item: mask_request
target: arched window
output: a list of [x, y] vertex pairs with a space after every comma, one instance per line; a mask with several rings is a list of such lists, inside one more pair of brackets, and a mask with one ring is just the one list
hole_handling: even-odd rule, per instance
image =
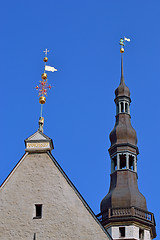
[[129, 169], [134, 170], [134, 156], [130, 155], [129, 156]]
[[143, 229], [139, 229], [139, 239], [141, 240], [142, 239], [143, 240], [144, 238], [144, 230]]
[[114, 163], [114, 171], [118, 170], [117, 169], [117, 156], [113, 157], [112, 159]]
[[128, 113], [128, 103], [125, 103], [125, 112]]
[[124, 103], [123, 102], [119, 103], [121, 104], [121, 112], [124, 112]]
[[119, 104], [117, 102], [116, 107], [116, 116], [119, 112]]
[[120, 169], [126, 169], [126, 154], [120, 154]]

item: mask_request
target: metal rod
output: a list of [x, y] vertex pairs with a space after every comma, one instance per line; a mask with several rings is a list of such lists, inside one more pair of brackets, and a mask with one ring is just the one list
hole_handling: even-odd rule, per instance
[[41, 104], [41, 118], [42, 116], [43, 104]]

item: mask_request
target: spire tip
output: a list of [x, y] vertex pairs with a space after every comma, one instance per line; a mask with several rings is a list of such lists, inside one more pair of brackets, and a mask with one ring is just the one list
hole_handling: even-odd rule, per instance
[[123, 67], [123, 54], [121, 54], [121, 79], [120, 84], [124, 84], [125, 83], [124, 80]]

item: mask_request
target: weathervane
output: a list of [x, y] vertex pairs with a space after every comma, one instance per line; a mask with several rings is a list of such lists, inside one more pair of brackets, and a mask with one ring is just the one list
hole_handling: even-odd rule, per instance
[[39, 93], [38, 97], [39, 95], [39, 102], [41, 105], [41, 114], [39, 120], [39, 129], [42, 133], [43, 132], [44, 118], [42, 116], [43, 104], [45, 104], [46, 100], [47, 93], [50, 88], [51, 90], [51, 85], [48, 85], [48, 82], [47, 75], [46, 71], [50, 71], [53, 72], [58, 70], [53, 67], [49, 66], [46, 65], [47, 61], [48, 63], [48, 59], [47, 55], [49, 51], [50, 50], [45, 49], [45, 51], [43, 51], [45, 55], [43, 60], [45, 64], [44, 71], [41, 76], [42, 80], [40, 82], [39, 80], [39, 85], [35, 87], [36, 89], [36, 91], [37, 89]]
[[124, 51], [125, 41], [129, 42], [132, 41], [128, 38], [124, 37], [125, 38], [121, 38], [120, 41], [120, 47], [121, 45], [120, 52], [123, 53]]

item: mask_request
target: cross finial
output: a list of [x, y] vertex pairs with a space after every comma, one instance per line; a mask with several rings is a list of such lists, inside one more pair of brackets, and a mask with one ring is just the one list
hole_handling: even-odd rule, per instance
[[50, 51], [47, 49], [46, 49], [42, 52], [44, 52], [45, 56], [43, 60], [45, 64], [44, 71], [42, 74], [41, 76], [42, 80], [40, 82], [39, 80], [39, 85], [35, 86], [36, 90], [38, 90], [39, 94], [39, 102], [41, 105], [41, 113], [39, 121], [39, 129], [42, 133], [43, 132], [44, 118], [42, 117], [42, 113], [43, 105], [44, 105], [46, 101], [47, 91], [51, 89], [51, 85], [48, 84], [47, 73], [45, 71], [49, 71], [53, 72], [58, 70], [53, 67], [45, 65], [48, 61], [47, 53]]
[[46, 51], [42, 51], [45, 53], [45, 57], [48, 55], [46, 54], [50, 51], [47, 49], [44, 50]]

